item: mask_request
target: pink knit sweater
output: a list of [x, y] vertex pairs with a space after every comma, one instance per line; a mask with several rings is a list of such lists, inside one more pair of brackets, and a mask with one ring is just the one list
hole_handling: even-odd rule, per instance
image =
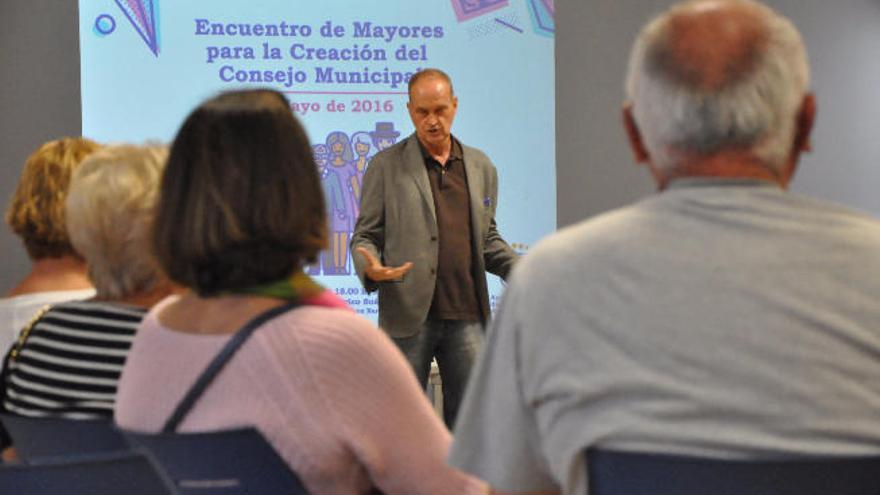
[[[447, 466], [445, 460], [452, 437], [434, 413], [405, 359], [380, 329], [349, 311], [306, 305], [267, 322], [243, 346], [180, 425], [179, 431], [203, 431], [255, 425], [309, 488], [312, 494], [359, 494], [374, 484], [387, 494], [454, 494], [487, 493], [485, 484]], [[179, 401], [230, 336], [188, 334], [161, 326], [156, 315], [174, 298], [168, 298], [153, 308], [138, 331], [120, 379], [115, 412], [116, 423], [122, 428], [148, 432], [158, 432]]]

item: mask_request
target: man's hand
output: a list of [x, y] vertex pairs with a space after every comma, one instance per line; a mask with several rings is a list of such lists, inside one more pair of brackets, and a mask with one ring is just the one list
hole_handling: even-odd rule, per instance
[[383, 266], [365, 247], [357, 247], [356, 252], [363, 256], [367, 264], [365, 268], [365, 275], [374, 282], [380, 282], [399, 279], [411, 269], [413, 265], [410, 261], [398, 267], [389, 267]]

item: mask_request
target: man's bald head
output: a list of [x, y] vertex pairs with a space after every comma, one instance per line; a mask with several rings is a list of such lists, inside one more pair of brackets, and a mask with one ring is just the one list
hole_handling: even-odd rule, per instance
[[627, 86], [635, 118], [650, 152], [659, 167], [675, 167], [677, 153], [709, 154], [727, 148], [749, 149], [770, 168], [781, 166], [790, 148], [795, 116], [807, 89], [808, 71], [806, 56], [800, 36], [793, 25], [768, 7], [750, 0], [696, 0], [678, 4], [652, 21], [643, 29], [633, 49]]
[[737, 3], [702, 2], [669, 17], [667, 28], [668, 35], [662, 42], [655, 45], [647, 57], [658, 75], [676, 79], [677, 83], [704, 92], [718, 91], [748, 75], [754, 70], [766, 49], [769, 35], [760, 15], [753, 6]]

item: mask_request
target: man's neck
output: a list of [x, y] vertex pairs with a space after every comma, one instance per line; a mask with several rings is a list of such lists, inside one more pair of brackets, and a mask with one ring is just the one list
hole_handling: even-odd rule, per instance
[[419, 140], [421, 144], [431, 157], [435, 159], [440, 165], [445, 165], [451, 153], [452, 147], [452, 139], [450, 135], [450, 138], [446, 140], [444, 144], [439, 146], [433, 146]]
[[785, 171], [778, 171], [766, 165], [748, 152], [727, 151], [722, 153], [683, 160], [669, 169], [660, 171], [656, 176], [660, 191], [666, 188], [671, 180], [688, 177], [703, 178], [748, 179], [769, 181], [778, 184], [781, 188], [786, 189], [791, 175]]

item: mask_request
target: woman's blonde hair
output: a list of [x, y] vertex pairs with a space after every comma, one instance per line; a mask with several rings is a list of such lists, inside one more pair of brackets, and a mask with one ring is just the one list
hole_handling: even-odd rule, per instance
[[18, 184], [5, 215], [5, 221], [16, 234], [22, 238], [29, 256], [32, 260], [76, 254], [70, 243], [65, 223], [65, 203], [72, 174], [84, 158], [101, 147], [97, 142], [81, 137], [73, 138], [68, 137], [48, 142], [40, 146], [26, 161]]

